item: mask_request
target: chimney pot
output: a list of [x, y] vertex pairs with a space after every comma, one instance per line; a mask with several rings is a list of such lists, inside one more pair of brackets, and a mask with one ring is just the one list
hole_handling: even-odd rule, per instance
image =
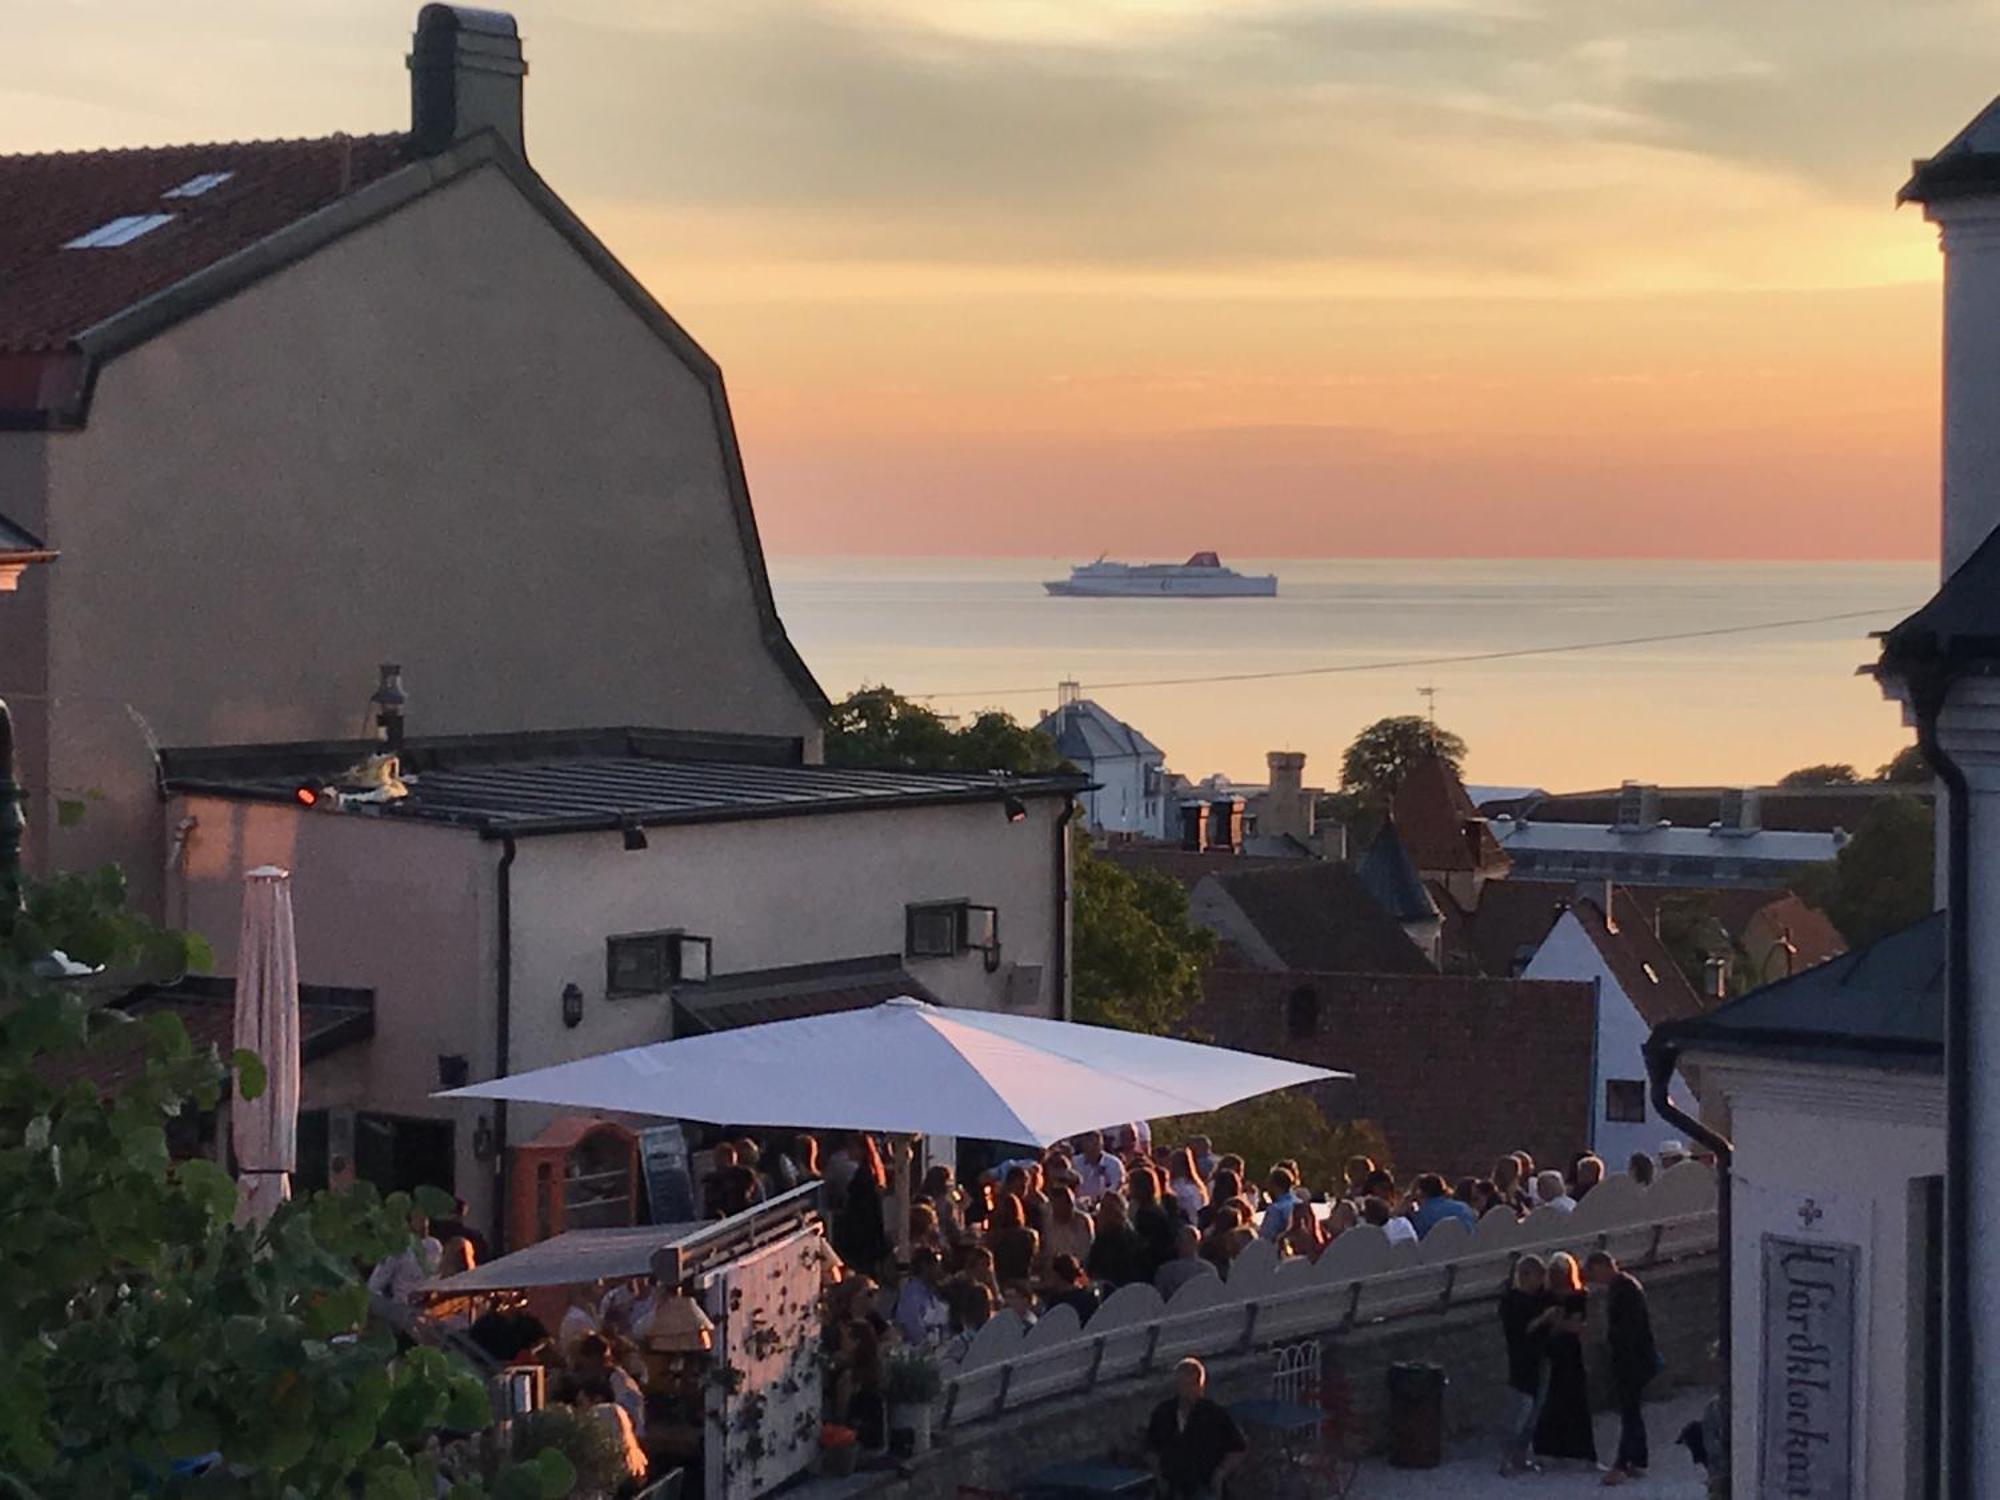
[[412, 93], [412, 135], [420, 151], [431, 155], [483, 130], [493, 130], [513, 151], [525, 157], [523, 125], [523, 79], [527, 73], [515, 18], [504, 12], [437, 3], [425, 5], [419, 13], [409, 62]]

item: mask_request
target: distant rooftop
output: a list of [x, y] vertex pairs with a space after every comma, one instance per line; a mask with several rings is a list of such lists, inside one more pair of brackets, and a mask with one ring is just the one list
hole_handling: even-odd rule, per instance
[[1130, 725], [1112, 715], [1093, 700], [1081, 699], [1059, 708], [1041, 720], [1038, 728], [1054, 740], [1058, 752], [1071, 761], [1086, 762], [1116, 758], [1163, 758], [1165, 753]]
[[[796, 742], [741, 736], [681, 736], [658, 730], [602, 730], [411, 740], [405, 748], [402, 773], [410, 795], [398, 800], [348, 806], [341, 815], [461, 826], [489, 836], [521, 836], [923, 806], [1069, 796], [1088, 788], [1088, 778], [1065, 774], [1016, 777], [1003, 774], [833, 768], [796, 763]], [[342, 744], [276, 745], [162, 752], [163, 774], [170, 790], [294, 804], [300, 786], [325, 784], [379, 746], [367, 741]]]
[[1899, 191], [1898, 202], [1928, 203], [1954, 198], [2000, 193], [2000, 99], [1994, 100], [1932, 157], [1914, 162], [1911, 177]]
[[[1829, 833], [1837, 829], [1855, 830], [1873, 803], [1893, 796], [1931, 797], [1928, 784], [1866, 782], [1852, 785], [1756, 788], [1758, 826], [1768, 831]], [[1479, 809], [1491, 819], [1509, 815], [1554, 823], [1614, 823], [1618, 816], [1623, 789], [1612, 788], [1560, 793], [1538, 792], [1513, 797], [1488, 797], [1479, 801]], [[1658, 817], [1677, 826], [1705, 829], [1720, 818], [1724, 801], [1740, 795], [1744, 788], [1717, 786], [1661, 786], [1655, 789]]]
[[1663, 825], [1627, 829], [1600, 823], [1573, 823], [1499, 818], [1490, 825], [1501, 846], [1512, 855], [1554, 852], [1585, 854], [1640, 854], [1673, 859], [1725, 858], [1800, 864], [1833, 859], [1841, 845], [1834, 833], [1783, 832], [1764, 829], [1748, 832]]
[[1937, 912], [1874, 943], [1754, 991], [1695, 1019], [1672, 1021], [1653, 1035], [1693, 1051], [1727, 1052], [1903, 1070], [1936, 1071], [1942, 1067], [1944, 1020], [1945, 913]]

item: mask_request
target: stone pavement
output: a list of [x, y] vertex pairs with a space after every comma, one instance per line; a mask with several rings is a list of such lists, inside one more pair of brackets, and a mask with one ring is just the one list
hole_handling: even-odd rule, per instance
[[[1503, 1478], [1497, 1472], [1497, 1450], [1494, 1444], [1457, 1444], [1447, 1450], [1445, 1465], [1433, 1470], [1399, 1470], [1376, 1458], [1364, 1464], [1350, 1500], [1417, 1500], [1421, 1497], [1449, 1496], [1449, 1500], [1538, 1500], [1544, 1496], [1582, 1497], [1586, 1495], [1621, 1496], [1633, 1500], [1706, 1500], [1705, 1476], [1674, 1441], [1686, 1423], [1699, 1417], [1711, 1396], [1708, 1391], [1679, 1391], [1662, 1401], [1647, 1403], [1647, 1419], [1651, 1464], [1647, 1476], [1615, 1488], [1602, 1488], [1598, 1472], [1552, 1465], [1542, 1473]], [[1607, 1460], [1616, 1450], [1618, 1424], [1615, 1413], [1600, 1413], [1595, 1424], [1599, 1454]]]

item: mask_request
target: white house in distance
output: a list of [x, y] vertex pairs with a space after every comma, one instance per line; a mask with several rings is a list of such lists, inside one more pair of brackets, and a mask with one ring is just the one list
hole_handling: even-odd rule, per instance
[[[1659, 1117], [1649, 1101], [1643, 1047], [1654, 1026], [1701, 1014], [1703, 1001], [1660, 943], [1635, 899], [1622, 888], [1605, 886], [1572, 896], [1522, 971], [1523, 978], [1590, 982], [1599, 989], [1591, 1146], [1612, 1171], [1622, 1170], [1632, 1152], [1656, 1153], [1664, 1140], [1681, 1137], [1683, 1131]], [[1682, 1107], [1692, 1107], [1694, 1095], [1677, 1075], [1672, 1090]]]
[[1166, 795], [1165, 753], [1140, 732], [1083, 695], [1074, 681], [1060, 684], [1059, 707], [1040, 721], [1038, 728], [1053, 740], [1058, 751], [1095, 785], [1082, 796], [1085, 823], [1093, 833], [1162, 840], [1179, 836], [1179, 809]]
[[1916, 170], [1901, 192], [1939, 226], [1944, 258], [1942, 588], [1928, 604], [1884, 635], [1877, 676], [1903, 706], [1940, 781], [1940, 910], [1896, 934], [1690, 1022], [1661, 1027], [1648, 1045], [1656, 1077], [1682, 1059], [1702, 1074], [1705, 1105], [1722, 1105], [1730, 1174], [1732, 1493], [1994, 1500], [2000, 1492], [2000, 1287], [1989, 1264], [2000, 1232], [2000, 694], [2000, 284], [2000, 101]]

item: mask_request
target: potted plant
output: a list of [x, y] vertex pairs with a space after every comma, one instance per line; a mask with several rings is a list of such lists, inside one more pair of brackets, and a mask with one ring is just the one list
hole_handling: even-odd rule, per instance
[[921, 1348], [902, 1348], [892, 1352], [885, 1358], [883, 1387], [892, 1447], [902, 1451], [906, 1433], [909, 1454], [927, 1453], [931, 1446], [933, 1404], [942, 1391], [942, 1374], [933, 1353]]
[[824, 1423], [820, 1430], [820, 1466], [822, 1474], [831, 1477], [844, 1477], [854, 1474], [858, 1452], [858, 1434], [854, 1428], [832, 1423]]

